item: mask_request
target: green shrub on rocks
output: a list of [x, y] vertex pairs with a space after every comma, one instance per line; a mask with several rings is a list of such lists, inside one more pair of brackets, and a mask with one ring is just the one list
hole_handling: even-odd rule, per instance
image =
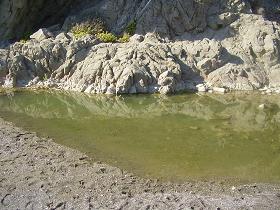
[[46, 74], [44, 74], [43, 79], [43, 81], [47, 81], [48, 79], [48, 75]]
[[113, 43], [118, 41], [118, 40], [117, 36], [112, 33], [108, 32], [101, 32], [103, 33], [98, 33], [97, 36], [98, 39], [102, 42], [110, 43], [111, 42]]
[[131, 35], [127, 33], [125, 33], [121, 36], [123, 37], [121, 37], [117, 40], [122, 43], [124, 43], [129, 42]]
[[106, 31], [106, 27], [104, 22], [100, 19], [99, 18], [95, 18], [95, 19], [90, 20], [80, 23], [78, 23], [72, 27], [70, 31], [74, 34], [75, 38], [79, 39], [80, 38], [84, 36], [89, 34], [92, 35], [96, 35], [105, 31]]
[[280, 7], [276, 7], [278, 8], [275, 8], [275, 12], [276, 14], [280, 14]]
[[28, 43], [26, 42], [29, 40], [24, 39], [22, 39], [18, 41], [22, 44]]
[[72, 34], [73, 32], [74, 37], [78, 39], [85, 36], [85, 35], [92, 34], [91, 28], [88, 25], [84, 24], [76, 24], [71, 30]]
[[101, 42], [110, 43], [118, 42], [123, 43], [129, 42], [130, 37], [135, 33], [136, 27], [136, 21], [134, 20], [129, 23], [125, 31], [121, 37], [118, 37], [112, 33], [107, 31], [106, 28], [105, 24], [101, 19], [97, 18], [96, 19], [84, 21], [85, 22], [78, 23], [73, 26], [70, 31], [74, 36], [77, 40], [87, 35], [93, 35], [97, 37]]
[[30, 37], [32, 34], [32, 32], [28, 31], [24, 33], [19, 41], [20, 43], [24, 44], [28, 42], [29, 39], [30, 41]]
[[125, 30], [126, 33], [132, 36], [133, 35], [134, 35], [136, 30], [137, 24], [136, 20], [134, 20], [130, 22], [127, 26]]

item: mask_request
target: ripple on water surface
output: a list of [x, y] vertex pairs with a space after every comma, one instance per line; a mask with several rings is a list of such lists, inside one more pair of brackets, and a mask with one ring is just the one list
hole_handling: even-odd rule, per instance
[[[223, 178], [254, 182], [280, 182], [280, 96], [264, 96], [256, 94], [197, 95], [193, 94], [185, 94], [173, 96], [146, 95], [117, 97], [99, 96], [91, 96], [75, 93], [37, 91], [15, 91], [7, 93], [2, 93], [0, 97], [0, 116], [28, 130], [36, 131], [40, 135], [52, 137], [58, 143], [80, 150], [95, 158], [143, 176], [175, 181], [203, 179], [218, 179]], [[266, 105], [259, 108], [260, 104]]]

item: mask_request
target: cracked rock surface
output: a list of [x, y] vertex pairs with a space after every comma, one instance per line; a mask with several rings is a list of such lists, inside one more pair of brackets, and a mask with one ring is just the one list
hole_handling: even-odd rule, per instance
[[[91, 93], [122, 94], [120, 93], [171, 93], [191, 89], [195, 90], [197, 84], [206, 83], [208, 88], [220, 87], [235, 90], [255, 90], [266, 86], [278, 88], [280, 83], [279, 44], [279, 26], [275, 23], [265, 20], [260, 16], [244, 14], [239, 20], [221, 30], [215, 31], [211, 29], [196, 35], [185, 34], [177, 38], [175, 42], [166, 42], [159, 37], [150, 33], [143, 37], [144, 41], [139, 42], [138, 35], [132, 36], [130, 43], [101, 43], [92, 36], [87, 36], [78, 40], [72, 38], [69, 34], [61, 33], [56, 36], [39, 41], [34, 39], [26, 43], [16, 43], [8, 49], [2, 49], [0, 56], [2, 82], [4, 87], [29, 86], [54, 88]], [[255, 22], [258, 26], [246, 27], [250, 22]], [[233, 34], [238, 32], [238, 36]]]
[[[32, 39], [25, 43], [17, 42], [7, 47], [0, 49], [0, 84], [4, 87], [39, 87], [60, 89], [91, 93], [117, 94], [130, 93], [152, 93], [159, 92], [165, 94], [188, 90], [208, 90], [220, 88], [227, 90], [254, 90], [266, 87], [278, 90], [280, 86], [280, 31], [280, 27], [277, 21], [269, 20], [264, 16], [252, 13], [252, 9], [247, 1], [237, 0], [220, 1], [214, 0], [201, 4], [194, 0], [186, 1], [168, 1], [163, 0], [147, 1], [113, 1], [107, 0], [102, 2], [97, 1], [86, 9], [81, 8], [66, 18], [62, 28], [53, 27], [48, 29], [41, 29], [32, 35]], [[136, 34], [130, 38], [129, 43], [102, 43], [93, 36], [88, 35], [77, 40], [68, 30], [70, 25], [94, 13], [94, 11], [99, 12], [114, 33], [120, 33], [132, 18], [137, 18]], [[203, 89], [197, 87], [203, 84]]]

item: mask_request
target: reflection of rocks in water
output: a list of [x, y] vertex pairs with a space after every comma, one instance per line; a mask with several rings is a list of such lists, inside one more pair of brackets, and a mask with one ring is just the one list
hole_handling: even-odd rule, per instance
[[[279, 131], [277, 127], [279, 123], [279, 97], [255, 95], [243, 95], [235, 94], [198, 96], [194, 94], [188, 94], [165, 97], [156, 95], [113, 97], [103, 96], [93, 96], [77, 93], [52, 92], [42, 91], [37, 92], [25, 91], [8, 96], [0, 96], [0, 116], [7, 120], [18, 124], [42, 135], [48, 135], [59, 143], [85, 152], [100, 160], [115, 164], [124, 169], [130, 170], [136, 173], [154, 176], [178, 179], [185, 179], [186, 175], [193, 177], [238, 177], [246, 179], [279, 180]], [[266, 109], [259, 109], [259, 104], [266, 104]]]
[[[1, 96], [0, 105], [2, 111], [10, 111], [18, 113], [23, 113], [33, 117], [54, 118], [88, 119], [92, 115], [106, 117], [141, 118], [154, 118], [152, 117], [174, 114], [178, 114], [198, 120], [205, 120], [211, 123], [215, 121], [212, 129], [222, 133], [228, 128], [240, 130], [256, 130], [266, 128], [273, 124], [280, 123], [280, 103], [279, 96], [265, 96], [250, 94], [251, 95], [241, 94], [213, 95], [200, 96], [193, 94], [189, 94], [166, 97], [157, 95], [127, 96], [110, 96], [98, 95], [92, 96], [78, 93], [52, 92], [41, 91], [37, 92], [17, 92], [14, 96], [10, 93], [5, 96]], [[266, 104], [264, 109], [259, 108], [259, 104]]]

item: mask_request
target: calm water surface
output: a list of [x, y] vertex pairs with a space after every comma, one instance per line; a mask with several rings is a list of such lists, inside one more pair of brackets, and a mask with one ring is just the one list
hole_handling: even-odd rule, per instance
[[[173, 96], [124, 96], [120, 97], [92, 96], [76, 93], [37, 91], [15, 91], [0, 93], [0, 116], [26, 129], [38, 132], [39, 135], [52, 137], [56, 142], [86, 153], [94, 158], [135, 173], [142, 176], [174, 181], [204, 179], [228, 179], [253, 182], [280, 182], [280, 96], [263, 96], [256, 94], [245, 94], [207, 95], [185, 94]], [[267, 104], [263, 110], [259, 108], [259, 104]]]

